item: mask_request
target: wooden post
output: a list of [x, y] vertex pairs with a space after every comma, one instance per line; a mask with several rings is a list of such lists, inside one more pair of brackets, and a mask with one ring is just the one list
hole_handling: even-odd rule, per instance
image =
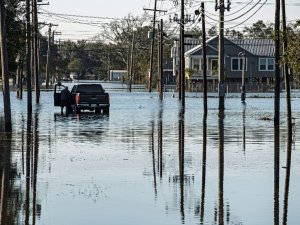
[[160, 76], [159, 81], [159, 96], [160, 100], [163, 100], [163, 90], [164, 86], [163, 81], [163, 21], [161, 18], [160, 22], [160, 26], [159, 45], [159, 76]]
[[39, 52], [38, 47], [38, 25], [37, 6], [37, 0], [32, 0], [32, 12], [33, 30], [33, 70], [35, 89], [36, 99], [36, 103], [38, 104], [40, 99], [40, 95], [39, 78], [39, 67], [38, 62], [39, 64], [38, 56]]
[[26, 61], [27, 79], [27, 109], [28, 113], [32, 114], [32, 83], [31, 85], [32, 80], [31, 65], [31, 33], [30, 14], [30, 0], [26, 0], [26, 35], [27, 33], [26, 40], [26, 48], [27, 46], [26, 53]]
[[207, 105], [207, 62], [206, 45], [206, 36], [205, 19], [205, 7], [203, 1], [201, 4], [201, 10], [202, 28], [202, 46], [203, 64], [203, 94], [204, 100], [203, 98], [204, 108], [204, 115], [207, 115], [207, 110], [208, 112]]
[[276, 0], [275, 5], [275, 86], [274, 91], [275, 89], [274, 108], [274, 124], [275, 126], [279, 126], [280, 122], [280, 75], [280, 0]]
[[11, 132], [12, 130], [11, 114], [10, 97], [9, 81], [8, 72], [8, 57], [7, 53], [6, 32], [6, 17], [5, 13], [4, 0], [1, 0], [0, 3], [0, 31], [0, 35], [1, 63], [2, 79], [3, 85], [2, 83], [3, 89], [3, 94], [4, 112], [5, 132]]
[[181, 85], [180, 83], [181, 89], [181, 105], [183, 109], [185, 106], [185, 60], [184, 55], [185, 51], [184, 44], [184, 9], [185, 3], [184, 5], [184, 0], [181, 0], [181, 17], [180, 22], [181, 20], [180, 29], [180, 69]]
[[49, 87], [50, 70], [50, 66], [51, 50], [51, 29], [52, 25], [50, 22], [48, 30], [48, 45], [47, 56], [46, 71], [45, 88], [48, 89]]

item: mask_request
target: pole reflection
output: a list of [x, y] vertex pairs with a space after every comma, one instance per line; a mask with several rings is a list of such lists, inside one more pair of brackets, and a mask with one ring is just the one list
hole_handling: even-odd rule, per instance
[[179, 114], [179, 171], [180, 189], [180, 206], [181, 218], [183, 225], [185, 222], [185, 215], [184, 206], [185, 202], [184, 195], [184, 175], [185, 177], [184, 170], [184, 127], [185, 129], [184, 122], [184, 110], [182, 107]]
[[292, 135], [294, 135], [290, 132], [288, 132], [287, 148], [286, 155], [286, 163], [285, 186], [284, 191], [283, 210], [283, 225], [287, 225], [288, 217], [288, 208], [289, 194], [290, 176], [291, 168], [292, 150]]
[[163, 130], [163, 123], [162, 119], [163, 113], [163, 103], [161, 102], [159, 111], [158, 120], [158, 156], [159, 174], [161, 179], [162, 179], [163, 171], [163, 134], [162, 136]]
[[279, 225], [279, 185], [280, 167], [280, 129], [279, 125], [276, 125], [275, 123], [274, 130], [274, 225]]
[[224, 225], [224, 194], [223, 196], [224, 188], [224, 112], [221, 109], [219, 115], [219, 148], [218, 167], [218, 205], [219, 217], [218, 216], [219, 223], [217, 224], [221, 225]]
[[154, 140], [154, 120], [152, 120], [151, 123], [151, 129], [149, 137], [150, 145], [149, 144], [150, 148], [150, 151], [152, 155], [152, 160], [153, 176], [153, 183], [154, 187], [155, 199], [157, 196], [157, 187], [156, 170], [156, 164], [155, 157]]
[[0, 186], [1, 184], [0, 192], [1, 190], [0, 197], [0, 224], [13, 224], [14, 217], [10, 217], [11, 213], [9, 212], [9, 208], [10, 208], [8, 203], [9, 201], [10, 176], [11, 164], [11, 137], [12, 139], [11, 133], [3, 133], [1, 134], [0, 135], [1, 142], [0, 161], [0, 177], [1, 181]]
[[246, 119], [246, 104], [243, 104], [243, 150], [245, 154], [246, 148], [246, 124], [245, 126], [246, 122], [245, 123]]
[[207, 116], [208, 115], [204, 114], [203, 119], [203, 143], [202, 162], [202, 176], [201, 197], [200, 220], [200, 224], [204, 224], [204, 220], [205, 204], [205, 195], [206, 177], [206, 160], [207, 142]]

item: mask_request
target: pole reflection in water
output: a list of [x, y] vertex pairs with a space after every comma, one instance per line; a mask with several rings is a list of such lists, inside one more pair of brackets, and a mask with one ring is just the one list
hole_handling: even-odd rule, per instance
[[159, 171], [160, 177], [162, 180], [163, 168], [163, 136], [162, 138], [163, 124], [162, 118], [163, 112], [163, 103], [161, 102], [159, 111], [158, 122], [158, 157]]
[[279, 225], [279, 184], [280, 168], [279, 170], [280, 162], [280, 132], [279, 128], [280, 129], [279, 125], [275, 125], [274, 128], [274, 225]]
[[290, 177], [291, 167], [292, 149], [292, 133], [290, 132], [288, 132], [288, 138], [286, 156], [286, 166], [285, 185], [284, 193], [283, 212], [283, 225], [287, 225], [288, 217], [288, 207], [289, 193]]
[[184, 170], [184, 109], [181, 109], [179, 115], [179, 170], [180, 188], [180, 209], [182, 222], [184, 225], [185, 221], [184, 200], [184, 175], [185, 177]]
[[206, 177], [206, 160], [207, 142], [207, 116], [208, 115], [204, 114], [203, 121], [203, 143], [202, 162], [202, 184], [201, 188], [202, 190], [201, 195], [201, 199], [200, 220], [200, 224], [204, 224], [204, 220], [205, 202], [205, 195]]
[[219, 149], [218, 174], [218, 191], [219, 203], [218, 207], [219, 215], [218, 220], [219, 218], [219, 225], [223, 225], [224, 223], [224, 198], [223, 194], [224, 188], [224, 145], [224, 112], [220, 112], [219, 115]]
[[25, 161], [26, 169], [26, 183], [25, 202], [25, 225], [29, 225], [30, 215], [30, 160], [31, 162], [30, 157], [32, 150], [32, 114], [30, 113], [28, 113], [27, 118], [27, 134], [26, 153], [26, 163]]
[[157, 197], [157, 189], [156, 172], [156, 165], [155, 158], [154, 141], [154, 120], [152, 120], [151, 123], [151, 129], [149, 137], [150, 139], [150, 151], [152, 155], [152, 160], [153, 176], [153, 180], [154, 178], [153, 183], [154, 187], [155, 197]]
[[27, 128], [26, 145], [25, 174], [26, 178], [25, 179], [25, 202], [24, 206], [25, 216], [25, 220], [24, 224], [27, 225], [31, 224], [34, 225], [36, 224], [36, 215], [40, 215], [40, 208], [37, 202], [37, 181], [38, 167], [39, 145], [38, 123], [39, 125], [38, 111], [34, 117], [34, 122], [33, 119], [33, 115], [28, 113], [27, 118]]
[[14, 218], [9, 216], [12, 214], [9, 211], [11, 208], [8, 203], [9, 201], [9, 196], [10, 180], [9, 175], [10, 177], [11, 161], [11, 134], [9, 133], [1, 133], [0, 135], [1, 145], [0, 143], [1, 148], [0, 153], [0, 176], [1, 180], [0, 187], [0, 224], [14, 224], [12, 223], [14, 222], [9, 220], [14, 220]]
[[245, 154], [246, 148], [246, 127], [245, 123], [246, 119], [246, 104], [243, 104], [243, 150]]

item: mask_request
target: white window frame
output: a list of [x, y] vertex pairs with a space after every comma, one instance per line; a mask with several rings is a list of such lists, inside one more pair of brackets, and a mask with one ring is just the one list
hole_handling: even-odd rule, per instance
[[[259, 58], [259, 71], [265, 71], [263, 72], [270, 71], [274, 71], [275, 69], [275, 59], [273, 58], [268, 57], [270, 58]], [[264, 70], [261, 69], [261, 60], [265, 60], [266, 62], [265, 67], [266, 65], [266, 69]], [[269, 65], [269, 60], [273, 60], [273, 69], [271, 70], [268, 69]]]
[[[241, 61], [242, 59], [243, 61], [244, 57], [232, 57], [231, 60], [231, 71], [239, 71], [243, 71], [243, 63], [241, 66]], [[233, 60], [238, 60], [238, 69], [236, 70], [237, 69], [233, 69]], [[246, 62], [245, 65], [245, 71], [247, 71], [247, 66], [248, 62], [247, 58], [245, 58], [245, 62]]]

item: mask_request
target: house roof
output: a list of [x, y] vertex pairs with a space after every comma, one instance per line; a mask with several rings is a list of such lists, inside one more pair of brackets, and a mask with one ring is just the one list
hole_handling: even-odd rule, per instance
[[[273, 57], [275, 52], [275, 48], [274, 41], [270, 39], [229, 39], [225, 38], [246, 51], [254, 55], [259, 56], [266, 56]], [[202, 45], [197, 45], [197, 46], [191, 49], [185, 53], [185, 57], [193, 54], [199, 50], [202, 49]], [[210, 42], [217, 38], [218, 38], [218, 36], [214, 36], [206, 41], [206, 44], [210, 47], [218, 51], [218, 49], [213, 47], [214, 46], [209, 45]]]
[[230, 39], [230, 41], [231, 41], [242, 48], [254, 55], [259, 56], [267, 56], [274, 57], [275, 51], [275, 45], [273, 40], [271, 39]]

